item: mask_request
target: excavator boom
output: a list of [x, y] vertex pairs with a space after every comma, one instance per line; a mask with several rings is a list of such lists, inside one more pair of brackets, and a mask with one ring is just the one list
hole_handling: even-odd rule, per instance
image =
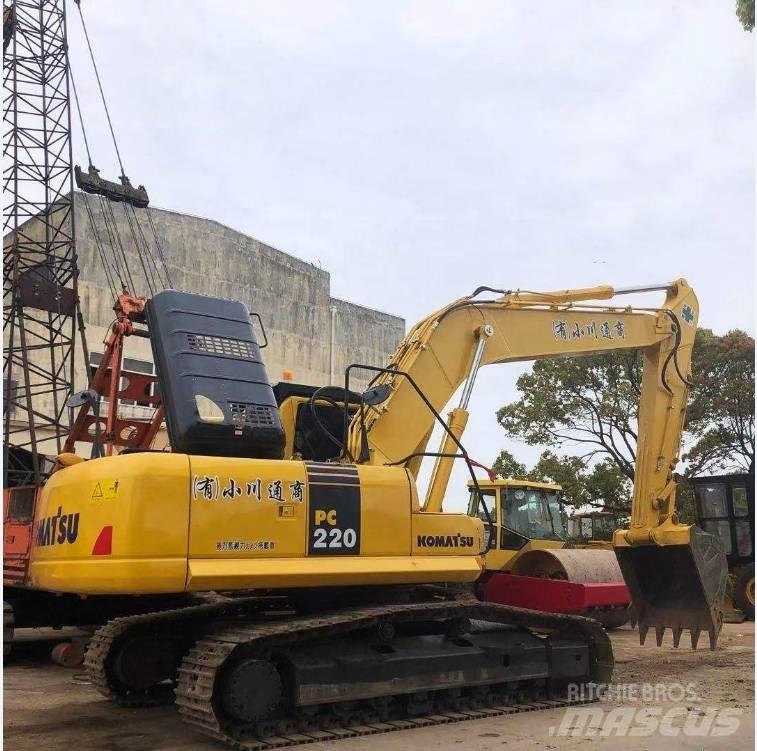
[[[347, 453], [369, 464], [405, 464], [417, 476], [436, 418], [460, 386], [464, 384], [460, 404], [449, 412], [444, 440], [438, 452], [423, 510], [440, 512], [455, 455], [462, 451], [460, 441], [468, 416], [466, 408], [477, 371], [482, 365], [638, 349], [643, 353], [643, 374], [638, 416], [638, 441], [630, 529], [615, 532], [614, 547], [632, 595], [642, 641], [650, 627], [655, 627], [658, 644], [669, 626], [677, 645], [683, 629], [690, 629], [694, 646], [701, 631], [707, 631], [713, 647], [721, 624], [721, 606], [727, 572], [725, 557], [715, 537], [678, 520], [673, 472], [678, 462], [690, 379], [691, 357], [699, 311], [697, 297], [684, 279], [665, 284], [615, 289], [609, 286], [542, 293], [479, 288], [474, 295], [458, 299], [417, 324], [398, 347], [387, 368], [374, 380], [373, 393], [384, 393], [381, 403], [364, 406], [350, 424]], [[664, 290], [664, 305], [654, 308], [597, 304], [619, 295]], [[496, 296], [480, 300], [480, 292], [493, 292]]]

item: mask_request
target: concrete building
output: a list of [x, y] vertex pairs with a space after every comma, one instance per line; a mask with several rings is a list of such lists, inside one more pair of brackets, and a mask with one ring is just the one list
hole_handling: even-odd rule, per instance
[[[352, 361], [383, 366], [405, 334], [404, 319], [330, 296], [330, 273], [210, 219], [159, 209], [151, 209], [154, 227], [176, 289], [239, 300], [261, 316], [269, 343], [263, 353], [271, 383], [286, 380], [313, 385], [342, 384], [344, 369]], [[124, 256], [132, 277], [131, 294], [150, 295], [134, 237], [142, 238], [122, 204], [111, 204], [117, 234], [104, 217], [99, 198], [76, 192], [74, 212], [80, 273], [79, 294], [86, 327], [90, 363], [85, 363], [82, 353], [77, 351], [77, 390], [87, 386], [87, 368], [96, 366], [113, 317], [114, 296], [109, 286], [98, 243], [106, 254]], [[129, 337], [124, 356], [124, 369], [153, 373], [152, 356], [148, 339]], [[148, 418], [152, 410], [136, 403], [123, 406], [121, 417]], [[153, 253], [157, 251], [144, 210], [136, 210], [141, 229]], [[54, 447], [42, 445], [41, 451], [54, 454]], [[355, 381], [356, 388], [366, 384], [367, 377]]]

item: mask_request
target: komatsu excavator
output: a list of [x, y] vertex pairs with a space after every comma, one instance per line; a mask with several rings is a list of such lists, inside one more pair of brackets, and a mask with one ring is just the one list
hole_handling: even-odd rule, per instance
[[[648, 288], [614, 289], [608, 286], [548, 293], [479, 289], [432, 314], [412, 328], [385, 368], [350, 365], [342, 389], [269, 384], [247, 310], [242, 304], [167, 290], [152, 297], [146, 313], [173, 452], [132, 451], [87, 461], [69, 453], [58, 457], [59, 468], [42, 490], [37, 509], [30, 575], [34, 588], [89, 597], [221, 592], [216, 601], [114, 619], [94, 634], [85, 659], [91, 681], [103, 694], [130, 706], [176, 700], [184, 719], [210, 736], [242, 748], [263, 748], [559, 704], [567, 700], [566, 685], [609, 681], [613, 662], [610, 642], [598, 622], [577, 616], [544, 613], [477, 601], [467, 591], [483, 571], [488, 519], [441, 510], [453, 460], [469, 461], [460, 441], [477, 370], [488, 364], [634, 349], [645, 353], [631, 527], [615, 532], [614, 545], [633, 599], [642, 638], [654, 626], [659, 642], [669, 626], [677, 646], [683, 628], [691, 629], [693, 647], [702, 629], [716, 645], [727, 564], [713, 537], [677, 520], [673, 471], [678, 458], [699, 304], [685, 280]], [[612, 307], [603, 302], [621, 294], [658, 289], [667, 294], [661, 308]], [[427, 494], [421, 501], [414, 482], [423, 458], [437, 457]], [[376, 374], [367, 391], [354, 394], [349, 387], [358, 368]], [[427, 449], [436, 422], [443, 424], [444, 440], [439, 452]], [[462, 398], [445, 423], [438, 414], [462, 385]]]

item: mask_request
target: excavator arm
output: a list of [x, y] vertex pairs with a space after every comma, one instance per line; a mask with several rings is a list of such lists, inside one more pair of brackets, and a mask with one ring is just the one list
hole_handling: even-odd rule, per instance
[[[724, 553], [712, 536], [678, 521], [673, 473], [678, 462], [691, 372], [691, 356], [699, 310], [697, 298], [685, 279], [667, 284], [619, 289], [608, 286], [545, 293], [480, 289], [470, 296], [458, 299], [419, 322], [402, 341], [387, 367], [372, 383], [376, 403], [365, 405], [349, 425], [345, 455], [367, 464], [406, 464], [417, 477], [438, 414], [464, 383], [459, 404], [448, 414], [445, 436], [435, 461], [423, 509], [432, 512], [441, 510], [452, 467], [468, 417], [467, 407], [478, 370], [482, 365], [638, 349], [643, 353], [643, 373], [638, 415], [638, 441], [630, 528], [615, 532], [614, 545], [633, 600], [642, 643], [649, 627], [654, 626], [660, 644], [666, 627], [671, 627], [676, 646], [683, 628], [690, 630], [694, 647], [702, 629], [708, 632], [713, 647], [722, 622], [721, 607], [727, 570]], [[600, 302], [622, 295], [658, 290], [665, 292], [665, 301], [658, 309], [608, 305]], [[478, 297], [482, 292], [495, 293], [484, 300]]]

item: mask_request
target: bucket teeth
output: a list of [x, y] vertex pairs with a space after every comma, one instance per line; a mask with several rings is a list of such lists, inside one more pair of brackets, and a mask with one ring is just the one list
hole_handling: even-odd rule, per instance
[[640, 623], [639, 626], [639, 635], [640, 645], [644, 645], [649, 627]]
[[696, 649], [701, 631], [701, 628], [692, 628], [690, 631], [691, 639], [691, 643], [692, 649]]
[[717, 632], [713, 629], [709, 629], [708, 632], [709, 637], [710, 649], [714, 651], [716, 648], [718, 636]]
[[683, 631], [691, 631], [691, 647], [695, 649], [701, 632], [707, 632], [713, 647], [721, 627], [721, 613], [727, 575], [727, 560], [720, 539], [694, 526], [687, 529], [688, 541], [656, 545], [620, 546], [616, 548], [616, 554], [632, 600], [634, 613], [639, 625], [640, 641], [643, 645], [648, 628], [654, 628], [659, 646], [666, 628], [673, 630], [673, 647], [679, 646]]
[[697, 649], [698, 644], [702, 631], [706, 632], [708, 636], [710, 649], [714, 650], [717, 644], [718, 632], [716, 628], [703, 628], [701, 625], [688, 627], [679, 623], [675, 625], [659, 624], [652, 624], [640, 622], [638, 626], [639, 632], [639, 641], [642, 646], [645, 643], [649, 630], [654, 629], [656, 643], [658, 647], [662, 646], [664, 639], [665, 632], [669, 627], [672, 632], [673, 647], [678, 648], [680, 645], [682, 635], [685, 630], [689, 630], [691, 641], [691, 645], [692, 649]]
[[656, 643], [659, 648], [662, 644], [665, 632], [665, 625], [659, 626], [659, 625], [655, 627]]
[[683, 630], [682, 626], [677, 626], [672, 628], [673, 636], [673, 646], [678, 649], [681, 637]]

